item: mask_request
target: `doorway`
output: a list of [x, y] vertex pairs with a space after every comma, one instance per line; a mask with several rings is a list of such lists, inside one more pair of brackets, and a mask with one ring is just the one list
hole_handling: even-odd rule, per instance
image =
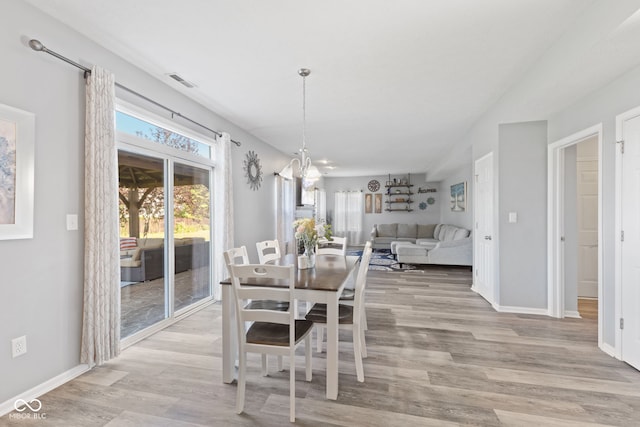
[[[550, 144], [548, 148], [548, 315], [558, 318], [571, 317], [591, 317], [602, 313], [602, 125], [597, 125]], [[598, 318], [598, 345], [602, 349], [602, 330], [603, 320], [601, 314]]]

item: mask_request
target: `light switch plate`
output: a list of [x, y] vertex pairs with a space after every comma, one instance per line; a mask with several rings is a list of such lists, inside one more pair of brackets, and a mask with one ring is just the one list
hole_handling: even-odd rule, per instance
[[78, 230], [78, 215], [76, 214], [67, 214], [66, 218], [67, 228], [68, 231]]
[[510, 212], [509, 215], [509, 223], [517, 223], [517, 213], [515, 212]]

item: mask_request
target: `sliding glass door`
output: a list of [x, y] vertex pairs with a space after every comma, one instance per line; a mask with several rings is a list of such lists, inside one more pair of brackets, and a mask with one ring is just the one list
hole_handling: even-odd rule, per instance
[[132, 342], [169, 324], [175, 318], [212, 299], [211, 238], [213, 161], [211, 157], [211, 147], [184, 130], [178, 132], [159, 125], [160, 121], [148, 121], [128, 112], [116, 111], [116, 126], [118, 133], [120, 240], [121, 337], [125, 339], [134, 335]]
[[180, 163], [174, 163], [173, 184], [173, 226], [174, 248], [174, 281], [175, 285], [174, 300], [174, 310], [178, 311], [198, 301], [211, 296], [211, 276], [210, 272], [211, 236], [210, 170]]
[[166, 318], [168, 314], [166, 303], [165, 260], [166, 237], [165, 232], [165, 160], [120, 150], [118, 154], [119, 182], [120, 252], [121, 290], [121, 334], [123, 338], [148, 327]]

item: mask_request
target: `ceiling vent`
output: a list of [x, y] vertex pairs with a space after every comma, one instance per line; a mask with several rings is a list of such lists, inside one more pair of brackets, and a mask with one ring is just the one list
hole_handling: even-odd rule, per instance
[[187, 81], [180, 76], [176, 73], [170, 73], [169, 76], [170, 77], [181, 84], [188, 88], [193, 88], [196, 86], [195, 85]]

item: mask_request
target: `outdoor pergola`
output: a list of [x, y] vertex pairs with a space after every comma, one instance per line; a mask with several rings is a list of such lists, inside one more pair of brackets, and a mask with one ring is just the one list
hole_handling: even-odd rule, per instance
[[[140, 225], [138, 220], [132, 220], [139, 217], [139, 212], [145, 201], [155, 188], [165, 188], [164, 160], [123, 151], [118, 151], [119, 188], [127, 189], [126, 195], [119, 191], [119, 197], [126, 207], [129, 214], [129, 236], [134, 237], [140, 237]], [[207, 170], [182, 164], [175, 163], [174, 169], [173, 182], [174, 187], [200, 184], [209, 187], [209, 174]], [[141, 195], [139, 190], [144, 190]]]

